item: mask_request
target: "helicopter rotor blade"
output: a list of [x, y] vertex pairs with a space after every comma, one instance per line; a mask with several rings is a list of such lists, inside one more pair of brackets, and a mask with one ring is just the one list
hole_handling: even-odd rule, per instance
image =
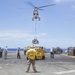
[[37, 7], [37, 9], [42, 11], [44, 9], [41, 9]]
[[34, 7], [36, 7], [30, 2], [25, 2], [28, 4]]
[[49, 4], [51, 5], [47, 5], [38, 7], [38, 8], [42, 8], [52, 6], [57, 4]]

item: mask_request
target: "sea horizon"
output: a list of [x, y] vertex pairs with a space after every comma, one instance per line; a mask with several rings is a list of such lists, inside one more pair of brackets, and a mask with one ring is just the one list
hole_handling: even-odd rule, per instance
[[[17, 50], [17, 48], [8, 48], [8, 52], [16, 52]], [[50, 52], [50, 48], [45, 48], [46, 50], [46, 52]], [[64, 52], [68, 49], [66, 48], [61, 48], [63, 51]], [[20, 48], [20, 51], [24, 51], [24, 48]], [[1, 49], [4, 51], [4, 48]]]

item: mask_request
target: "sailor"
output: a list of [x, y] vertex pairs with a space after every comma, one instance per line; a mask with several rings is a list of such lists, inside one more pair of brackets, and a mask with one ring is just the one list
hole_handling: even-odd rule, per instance
[[53, 46], [50, 51], [50, 57], [53, 58], [54, 58], [54, 55]]
[[0, 58], [2, 58], [2, 50], [0, 46]]
[[20, 52], [20, 47], [18, 47], [17, 52], [17, 59], [21, 59]]
[[24, 55], [26, 55], [27, 48], [25, 46], [24, 51]]
[[7, 45], [6, 48], [4, 50], [4, 59], [7, 59], [7, 55], [8, 51]]
[[33, 45], [31, 45], [29, 50], [27, 50], [26, 55], [27, 59], [28, 57], [28, 62], [27, 71], [26, 72], [28, 73], [30, 69], [30, 67], [31, 63], [34, 71], [35, 72], [37, 72], [35, 65], [35, 56], [36, 52]]

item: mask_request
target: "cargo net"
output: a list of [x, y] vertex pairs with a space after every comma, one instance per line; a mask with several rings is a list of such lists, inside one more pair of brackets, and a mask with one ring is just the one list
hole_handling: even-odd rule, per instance
[[32, 42], [34, 44], [39, 44], [39, 41], [37, 39], [33, 39]]

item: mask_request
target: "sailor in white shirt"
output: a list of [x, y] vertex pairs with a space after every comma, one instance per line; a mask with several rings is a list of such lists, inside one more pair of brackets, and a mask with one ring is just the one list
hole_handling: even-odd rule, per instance
[[50, 57], [53, 58], [54, 58], [53, 46], [50, 50]]
[[8, 50], [7, 45], [4, 50], [4, 59], [7, 59], [7, 54]]

